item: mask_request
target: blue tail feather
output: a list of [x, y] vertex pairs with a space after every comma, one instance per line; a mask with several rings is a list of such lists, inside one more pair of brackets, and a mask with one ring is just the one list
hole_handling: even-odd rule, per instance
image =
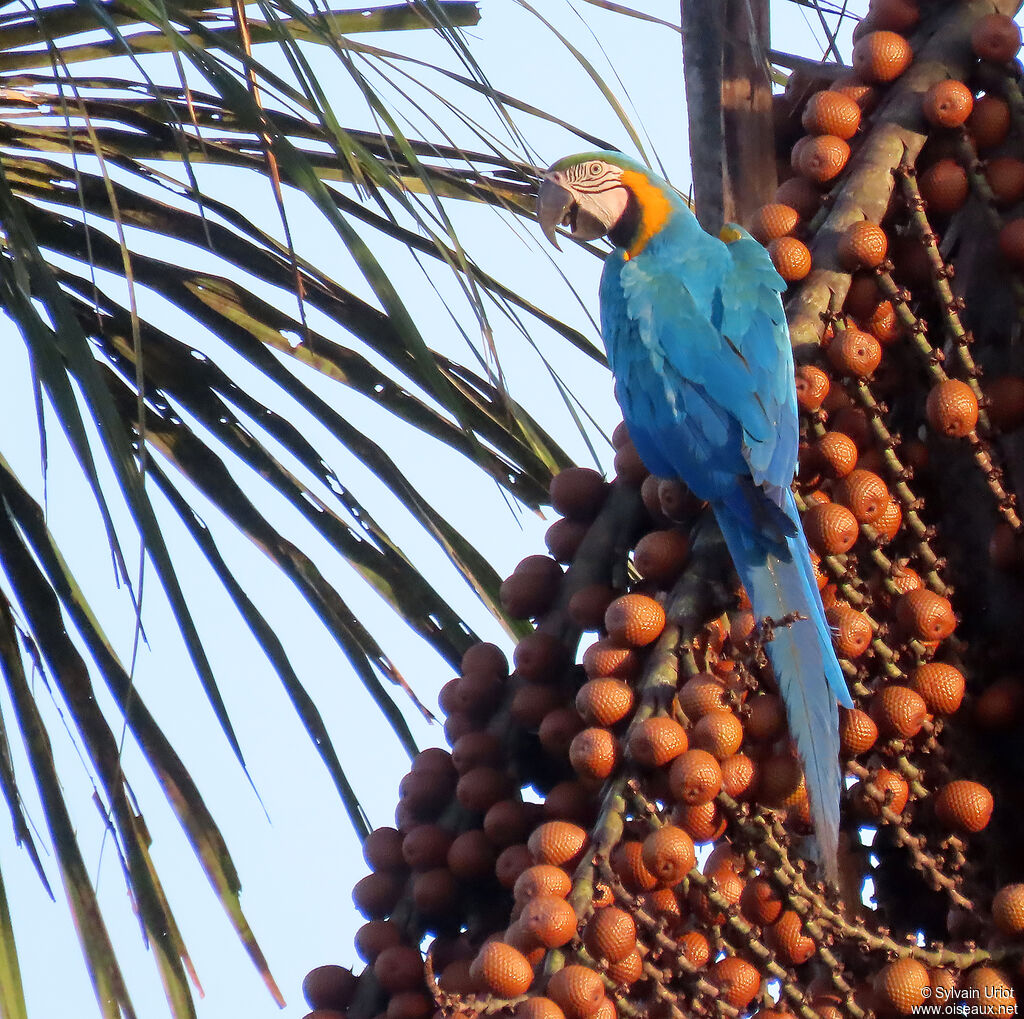
[[787, 712], [789, 728], [803, 762], [813, 825], [827, 877], [836, 878], [841, 772], [839, 763], [838, 704], [853, 706], [836, 656], [792, 494], [788, 492], [781, 509], [796, 526], [796, 534], [768, 538], [763, 530], [754, 530], [722, 503], [714, 506], [716, 517], [758, 620], [770, 618], [776, 621], [793, 612], [804, 617], [786, 626], [775, 627], [773, 639], [765, 645]]

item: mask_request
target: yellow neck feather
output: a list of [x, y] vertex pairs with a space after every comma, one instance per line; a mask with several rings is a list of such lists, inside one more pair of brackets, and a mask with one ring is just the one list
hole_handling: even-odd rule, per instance
[[624, 170], [621, 177], [623, 184], [631, 190], [640, 209], [640, 225], [636, 236], [624, 256], [628, 260], [642, 252], [652, 237], [663, 227], [671, 212], [671, 205], [661, 189], [653, 184], [642, 171]]

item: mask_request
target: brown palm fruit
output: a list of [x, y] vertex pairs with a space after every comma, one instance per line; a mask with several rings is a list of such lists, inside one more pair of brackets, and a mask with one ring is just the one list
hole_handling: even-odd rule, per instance
[[405, 945], [398, 945], [384, 949], [378, 956], [374, 963], [373, 970], [379, 984], [386, 993], [393, 994], [408, 990], [421, 990], [425, 981], [423, 960], [418, 949]]
[[[437, 982], [442, 991], [452, 994], [461, 996], [483, 992], [485, 986], [471, 971], [473, 958], [459, 958], [445, 965], [440, 971]], [[439, 965], [435, 958], [434, 962], [435, 968]]]
[[793, 167], [801, 175], [816, 184], [825, 184], [835, 179], [845, 167], [850, 155], [850, 145], [842, 138], [832, 135], [806, 136], [798, 150], [794, 147]]
[[526, 803], [514, 798], [510, 798], [496, 802], [486, 813], [483, 820], [483, 828], [484, 832], [493, 845], [500, 849], [519, 842], [524, 842], [528, 835], [540, 818], [541, 808], [538, 804]]
[[1024, 195], [1024, 162], [1012, 156], [999, 156], [989, 162], [985, 169], [985, 175], [992, 190], [992, 196], [995, 200], [995, 204], [1000, 206], [1015, 205]]
[[968, 780], [954, 780], [941, 787], [936, 794], [934, 801], [936, 818], [944, 825], [958, 831], [968, 833], [976, 833], [981, 831], [988, 825], [994, 804], [991, 792], [982, 784]]
[[700, 931], [690, 930], [680, 934], [675, 938], [679, 955], [693, 966], [699, 969], [707, 965], [710, 958], [710, 946], [706, 937]]
[[987, 94], [975, 100], [973, 110], [966, 122], [966, 126], [979, 150], [984, 150], [1001, 144], [1008, 134], [1011, 120], [1009, 107], [1006, 101], [993, 94]]
[[937, 432], [948, 437], [962, 437], [972, 433], [978, 421], [979, 409], [978, 400], [968, 384], [955, 379], [949, 379], [935, 385], [929, 392], [926, 405], [926, 413], [930, 425]]
[[518, 1019], [565, 1019], [565, 1014], [559, 1006], [549, 998], [540, 996], [533, 996], [518, 1004], [515, 1008], [513, 1015]]
[[616, 589], [607, 584], [596, 583], [586, 585], [574, 592], [569, 599], [566, 608], [569, 619], [585, 632], [601, 630], [603, 626], [604, 613], [611, 602], [616, 596]]
[[778, 238], [792, 234], [800, 221], [800, 216], [796, 209], [780, 203], [770, 203], [760, 207], [755, 213], [750, 232], [761, 244], [766, 244]]
[[720, 766], [722, 774], [722, 790], [734, 800], [741, 801], [753, 798], [757, 789], [759, 777], [759, 766], [754, 759], [744, 753], [739, 753], [730, 756], [721, 761]]
[[693, 747], [705, 750], [720, 761], [738, 752], [743, 740], [743, 727], [738, 717], [731, 711], [720, 710], [709, 712], [697, 720], [691, 734]]
[[746, 736], [751, 740], [761, 742], [771, 742], [780, 737], [786, 729], [786, 717], [784, 703], [779, 695], [770, 693], [758, 693], [751, 698], [747, 706], [748, 712], [745, 727]]
[[1005, 223], [998, 236], [998, 247], [1003, 256], [1017, 268], [1024, 264], [1024, 219], [1015, 219]]
[[797, 397], [800, 408], [806, 411], [815, 411], [820, 408], [829, 391], [830, 385], [828, 377], [821, 369], [811, 365], [801, 365], [796, 370], [795, 374]]
[[328, 964], [316, 967], [308, 972], [302, 983], [302, 993], [310, 1009], [332, 1009], [342, 1012], [347, 1008], [356, 989], [357, 979], [350, 969], [337, 965]]
[[404, 876], [392, 871], [380, 871], [368, 875], [357, 881], [353, 888], [352, 896], [355, 907], [366, 920], [384, 919], [391, 913], [400, 898], [405, 882]]
[[556, 520], [548, 527], [544, 537], [545, 546], [553, 559], [560, 564], [567, 565], [573, 561], [588, 530], [587, 524], [568, 518], [561, 518]]
[[811, 96], [804, 108], [801, 118], [802, 126], [810, 133], [824, 135], [833, 135], [847, 141], [852, 138], [860, 125], [861, 109], [854, 100], [842, 93], [828, 90], [824, 90]]
[[428, 917], [437, 918], [448, 915], [457, 908], [460, 888], [452, 872], [445, 866], [422, 872], [415, 875], [412, 882], [412, 899], [417, 909]]
[[727, 826], [727, 818], [716, 801], [696, 805], [676, 804], [671, 814], [673, 822], [681, 828], [698, 844], [707, 844], [715, 841], [723, 835]]
[[1002, 431], [1009, 431], [1019, 428], [1024, 422], [1024, 377], [1017, 375], [1008, 375], [984, 380], [983, 391], [988, 402], [987, 413], [991, 426]]
[[720, 996], [729, 1004], [742, 1011], [750, 1004], [759, 992], [761, 984], [761, 976], [759, 970], [749, 962], [736, 956], [728, 956], [713, 963], [708, 972], [708, 980], [719, 989]]
[[889, 769], [879, 768], [874, 771], [870, 778], [854, 787], [857, 791], [853, 798], [865, 815], [876, 819], [882, 816], [883, 806], [897, 816], [901, 814], [905, 808], [909, 797], [909, 787], [902, 775]]
[[1012, 1017], [1017, 1015], [1017, 1007], [1013, 984], [1005, 972], [992, 966], [982, 965], [971, 969], [962, 979], [965, 997], [980, 1008], [982, 1014], [1000, 1017]]
[[609, 487], [602, 475], [593, 469], [581, 467], [570, 467], [563, 470], [553, 477], [549, 487], [549, 493], [553, 508], [563, 516], [583, 522], [590, 522], [596, 517], [607, 495]]
[[[691, 888], [689, 901], [694, 914], [705, 924], [717, 926], [726, 922], [727, 907], [736, 906], [740, 899], [744, 885], [743, 879], [731, 869], [725, 868], [713, 876], [713, 885], [706, 889], [698, 887]], [[714, 903], [711, 898], [712, 886], [715, 898]]]
[[552, 974], [547, 983], [547, 994], [563, 1011], [568, 1019], [588, 1019], [595, 1014], [605, 998], [604, 985], [598, 973], [590, 968], [576, 964], [570, 964]]
[[880, 343], [874, 336], [862, 330], [851, 327], [839, 330], [832, 339], [826, 352], [829, 361], [837, 371], [855, 378], [868, 378], [875, 370], [881, 362], [882, 350]]
[[574, 769], [583, 779], [602, 780], [608, 778], [618, 765], [620, 757], [619, 740], [605, 727], [591, 727], [581, 731], [573, 738], [569, 748], [569, 760]]
[[539, 896], [550, 896], [566, 898], [571, 890], [571, 880], [565, 869], [549, 864], [536, 864], [523, 871], [516, 880], [513, 889], [514, 900], [520, 904]]
[[603, 637], [592, 644], [583, 652], [582, 665], [589, 678], [617, 678], [626, 681], [633, 679], [640, 673], [640, 659], [635, 649], [624, 644]]
[[768, 755], [762, 763], [762, 773], [759, 797], [767, 806], [786, 807], [793, 805], [805, 792], [805, 781], [800, 762], [792, 752], [785, 751]]
[[462, 657], [460, 663], [460, 670], [462, 674], [474, 671], [488, 671], [507, 677], [509, 673], [508, 661], [504, 653], [497, 645], [487, 642], [479, 642], [467, 648]]
[[627, 717], [632, 711], [635, 699], [631, 686], [621, 680], [604, 678], [590, 679], [580, 688], [575, 699], [576, 709], [585, 722], [605, 726], [611, 726]]
[[627, 839], [618, 843], [613, 850], [610, 859], [611, 867], [628, 891], [635, 893], [651, 891], [657, 887], [658, 878], [649, 871], [643, 859], [643, 843], [633, 839]]
[[737, 874], [743, 874], [747, 869], [747, 862], [744, 856], [737, 852], [732, 845], [727, 842], [723, 842], [710, 853], [704, 862], [702, 872], [705, 877], [710, 879], [727, 870]]
[[471, 965], [471, 974], [481, 980], [484, 985], [491, 993], [500, 998], [514, 998], [526, 993], [533, 981], [533, 968], [523, 953], [510, 945], [496, 940], [485, 942]]
[[643, 842], [642, 859], [647, 870], [665, 887], [674, 886], [686, 876], [695, 864], [696, 859], [693, 840], [685, 831], [673, 824], [668, 824], [650, 833]]
[[461, 776], [456, 787], [456, 797], [459, 803], [468, 810], [483, 813], [500, 800], [507, 798], [513, 789], [512, 778], [503, 770], [488, 766], [480, 766], [470, 770]]
[[860, 407], [842, 406], [834, 411], [830, 424], [834, 429], [847, 435], [853, 440], [862, 454], [873, 445], [872, 430], [865, 413]]
[[628, 441], [617, 449], [613, 458], [613, 467], [616, 476], [621, 482], [634, 488], [639, 489], [650, 473], [639, 455], [632, 441]]
[[749, 921], [762, 926], [767, 926], [776, 922], [783, 913], [783, 902], [780, 894], [766, 877], [756, 877], [745, 884], [739, 900], [740, 913]]
[[774, 203], [791, 206], [798, 214], [801, 220], [808, 221], [813, 218], [822, 202], [822, 194], [812, 182], [803, 176], [794, 176], [782, 182], [776, 190], [774, 197]]
[[936, 714], [950, 715], [958, 710], [964, 694], [965, 680], [959, 669], [946, 663], [936, 662], [927, 662], [917, 668], [911, 678], [910, 686], [923, 698], [928, 710]]
[[871, 316], [864, 320], [863, 325], [884, 346], [888, 346], [894, 343], [903, 335], [902, 328], [897, 318], [895, 310], [891, 302], [886, 300], [880, 303]]
[[826, 611], [826, 618], [832, 631], [832, 638], [837, 654], [841, 657], [852, 660], [863, 654], [870, 645], [873, 638], [873, 632], [870, 620], [865, 614], [844, 603], [838, 602]]
[[919, 732], [927, 716], [927, 706], [923, 698], [910, 687], [897, 684], [889, 684], [876, 691], [872, 698], [869, 712], [883, 735], [903, 739], [910, 739]]
[[512, 719], [527, 729], [536, 729], [543, 721], [546, 716], [562, 704], [562, 696], [557, 688], [539, 683], [524, 683], [514, 692], [509, 708]]
[[809, 545], [820, 555], [832, 555], [844, 553], [854, 545], [859, 535], [859, 526], [855, 516], [848, 508], [837, 503], [826, 503], [813, 506], [804, 513], [802, 519], [803, 526]]
[[525, 870], [534, 864], [533, 854], [525, 843], [517, 843], [506, 847], [499, 853], [495, 865], [495, 874], [502, 887], [511, 890], [514, 886], [516, 881]]
[[422, 824], [411, 830], [405, 837], [402, 844], [402, 855], [406, 864], [415, 871], [425, 871], [444, 865], [454, 836], [451, 831], [436, 824]]
[[538, 895], [529, 899], [524, 903], [517, 922], [529, 943], [547, 948], [562, 947], [576, 935], [577, 925], [577, 917], [572, 907], [565, 898], [557, 895]]
[[940, 215], [949, 215], [961, 208], [965, 203], [969, 194], [969, 182], [966, 172], [962, 166], [951, 158], [943, 158], [935, 162], [919, 175], [919, 188], [929, 212]]
[[676, 529], [650, 531], [637, 542], [633, 557], [634, 565], [640, 575], [647, 581], [662, 586], [668, 586], [677, 579], [688, 559], [690, 543], [687, 535]]
[[366, 963], [371, 965], [385, 948], [402, 944], [403, 940], [403, 935], [398, 925], [389, 920], [379, 919], [374, 919], [359, 927], [354, 937], [354, 946], [359, 957]]
[[404, 991], [394, 995], [389, 999], [384, 1019], [429, 1019], [435, 1008], [435, 1004], [431, 996], [424, 991]]
[[708, 802], [714, 798], [722, 788], [723, 780], [722, 771], [718, 761], [712, 754], [700, 749], [691, 749], [678, 756], [672, 763], [669, 773], [669, 788], [676, 801], [691, 805]]
[[920, 588], [901, 595], [895, 602], [895, 612], [897, 621], [909, 635], [923, 641], [932, 642], [943, 640], [953, 632], [956, 626], [956, 618], [951, 605], [947, 599], [925, 588]]
[[514, 651], [513, 660], [516, 672], [521, 679], [531, 682], [552, 682], [559, 679], [568, 662], [569, 656], [565, 645], [555, 636], [540, 631], [536, 631], [520, 639]]
[[841, 503], [849, 509], [860, 523], [873, 523], [882, 515], [889, 502], [889, 491], [881, 477], [872, 471], [857, 468], [836, 483], [835, 494], [836, 502]]
[[995, 895], [992, 905], [992, 914], [996, 926], [1002, 933], [1012, 936], [1017, 936], [1024, 933], [1024, 884], [1016, 883], [1003, 886]]
[[705, 672], [691, 677], [681, 688], [679, 694], [679, 705], [689, 720], [695, 721], [711, 710], [722, 710], [727, 709], [729, 692], [723, 680], [713, 674]]
[[631, 593], [619, 597], [612, 601], [605, 614], [605, 627], [611, 640], [620, 642], [628, 646], [639, 647], [646, 646], [658, 638], [664, 628], [666, 619], [664, 610], [660, 603], [646, 595], [635, 593]]
[[920, 19], [920, 12], [917, 4], [912, 0], [870, 0], [868, 7], [869, 13], [872, 18], [877, 29], [884, 29], [903, 33], [914, 27]]
[[544, 717], [538, 729], [538, 736], [542, 746], [552, 756], [561, 758], [567, 755], [573, 738], [583, 729], [583, 722], [575, 708], [560, 703]]
[[541, 808], [545, 819], [570, 821], [588, 829], [596, 819], [598, 804], [593, 793], [593, 783], [587, 783], [577, 780], [566, 780], [555, 784], [548, 792]]
[[864, 113], [871, 113], [879, 102], [880, 96], [879, 90], [872, 85], [859, 79], [854, 74], [835, 81], [832, 86], [833, 90], [837, 91], [853, 99]]
[[882, 302], [883, 298], [873, 274], [864, 271], [860, 271], [853, 274], [843, 305], [844, 311], [858, 320], [864, 320], [870, 318]]
[[512, 617], [522, 619], [531, 618], [541, 615], [550, 608], [558, 592], [562, 576], [561, 566], [548, 556], [535, 555], [525, 558], [501, 585], [499, 595], [502, 605]]
[[912, 50], [906, 39], [894, 32], [884, 30], [869, 33], [858, 39], [853, 48], [852, 62], [855, 73], [865, 81], [875, 83], [887, 83], [899, 77], [909, 66], [913, 58]]
[[643, 958], [638, 951], [634, 950], [621, 960], [608, 965], [607, 972], [608, 977], [618, 985], [629, 986], [640, 980], [643, 975]]
[[850, 270], [877, 268], [885, 260], [888, 248], [888, 241], [884, 230], [879, 225], [863, 220], [851, 224], [839, 238], [837, 253], [844, 266]]
[[858, 709], [848, 709], [840, 706], [839, 713], [839, 732], [841, 753], [845, 756], [856, 756], [869, 750], [876, 742], [878, 735], [878, 729], [872, 718], [866, 713]]
[[460, 833], [453, 841], [449, 849], [446, 860], [448, 868], [459, 880], [469, 883], [480, 881], [493, 875], [497, 855], [497, 851], [482, 829], [473, 828]]
[[875, 977], [874, 989], [883, 1013], [907, 1015], [917, 1010], [929, 996], [930, 986], [928, 970], [921, 962], [910, 958], [901, 958], [884, 966]]
[[798, 282], [807, 276], [812, 266], [812, 257], [809, 248], [799, 239], [789, 236], [783, 236], [772, 240], [767, 246], [769, 255], [776, 270], [786, 283]]
[[1024, 709], [1024, 684], [1016, 677], [1001, 677], [989, 685], [979, 696], [974, 707], [974, 719], [979, 726], [986, 729], [1003, 729], [1015, 724]]
[[1010, 16], [998, 13], [991, 13], [983, 16], [974, 23], [971, 34], [971, 44], [975, 54], [983, 60], [1003, 64], [1013, 60], [1021, 46], [1021, 30]]
[[591, 954], [597, 959], [613, 963], [619, 962], [636, 951], [637, 941], [637, 931], [635, 922], [631, 914], [616, 906], [610, 906], [596, 910], [587, 924], [584, 939], [586, 945]]
[[935, 83], [929, 88], [922, 101], [922, 109], [926, 119], [935, 126], [950, 128], [957, 127], [964, 123], [973, 111], [974, 99], [971, 90], [961, 82], [953, 79], [949, 79]]
[[547, 863], [556, 866], [574, 867], [582, 856], [587, 844], [587, 831], [578, 825], [558, 820], [543, 823], [534, 830], [528, 841], [528, 847], [535, 863]]
[[362, 852], [366, 863], [374, 870], [384, 870], [401, 869], [406, 865], [402, 853], [403, 835], [392, 827], [380, 827], [370, 832], [363, 843]]
[[628, 740], [628, 751], [631, 758], [637, 765], [650, 768], [659, 767], [670, 762], [689, 747], [686, 731], [678, 722], [666, 716], [652, 716], [632, 728]]
[[486, 765], [493, 766], [502, 762], [504, 753], [500, 737], [494, 732], [483, 730], [475, 730], [460, 737], [452, 747], [452, 760], [458, 773], [462, 775], [475, 768]]
[[767, 942], [775, 949], [785, 965], [799, 965], [809, 960], [816, 952], [816, 942], [804, 932], [800, 915], [792, 910], [784, 910], [779, 917], [766, 931]]
[[814, 446], [817, 462], [821, 467], [826, 476], [836, 479], [846, 477], [855, 468], [858, 457], [858, 450], [853, 440], [842, 432], [830, 431], [824, 433]]

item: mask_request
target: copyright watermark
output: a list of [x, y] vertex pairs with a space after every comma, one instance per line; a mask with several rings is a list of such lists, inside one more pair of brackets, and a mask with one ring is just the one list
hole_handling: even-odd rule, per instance
[[935, 987], [926, 986], [921, 990], [926, 1001], [915, 1008], [911, 1014], [918, 1016], [947, 1016], [951, 1019], [964, 1016], [984, 1016], [996, 1019], [1010, 1019], [1018, 1014], [1015, 996], [1012, 988], [997, 986], [953, 988], [940, 985]]

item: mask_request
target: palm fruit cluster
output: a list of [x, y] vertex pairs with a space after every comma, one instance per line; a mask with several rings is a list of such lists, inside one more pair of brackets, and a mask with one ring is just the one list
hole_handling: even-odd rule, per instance
[[692, 1016], [829, 1019], [903, 1016], [927, 1004], [970, 1006], [971, 1014], [1013, 1016], [1024, 971], [1024, 753], [1023, 542], [1015, 495], [1024, 480], [1024, 120], [1018, 28], [999, 4], [960, 0], [875, 0], [856, 34], [852, 68], [816, 80], [795, 73], [775, 112], [782, 185], [750, 224], [786, 280], [802, 425], [798, 497], [835, 643], [857, 707], [840, 712], [841, 757], [845, 770], [839, 889], [823, 885], [811, 843], [806, 789], [763, 647], [771, 629], [756, 625], [707, 510], [678, 482], [648, 476], [623, 428], [616, 431], [615, 480], [575, 467], [554, 478], [550, 500], [561, 516], [547, 532], [548, 554], [525, 558], [501, 588], [509, 614], [536, 623], [508, 660], [493, 645], [475, 645], [439, 696], [450, 750], [424, 750], [400, 785], [395, 826], [375, 830], [364, 845], [371, 873], [356, 883], [352, 897], [367, 921], [355, 937], [363, 973], [328, 965], [311, 971], [304, 987], [311, 1019], [465, 1017], [501, 1013], [536, 1019]]

